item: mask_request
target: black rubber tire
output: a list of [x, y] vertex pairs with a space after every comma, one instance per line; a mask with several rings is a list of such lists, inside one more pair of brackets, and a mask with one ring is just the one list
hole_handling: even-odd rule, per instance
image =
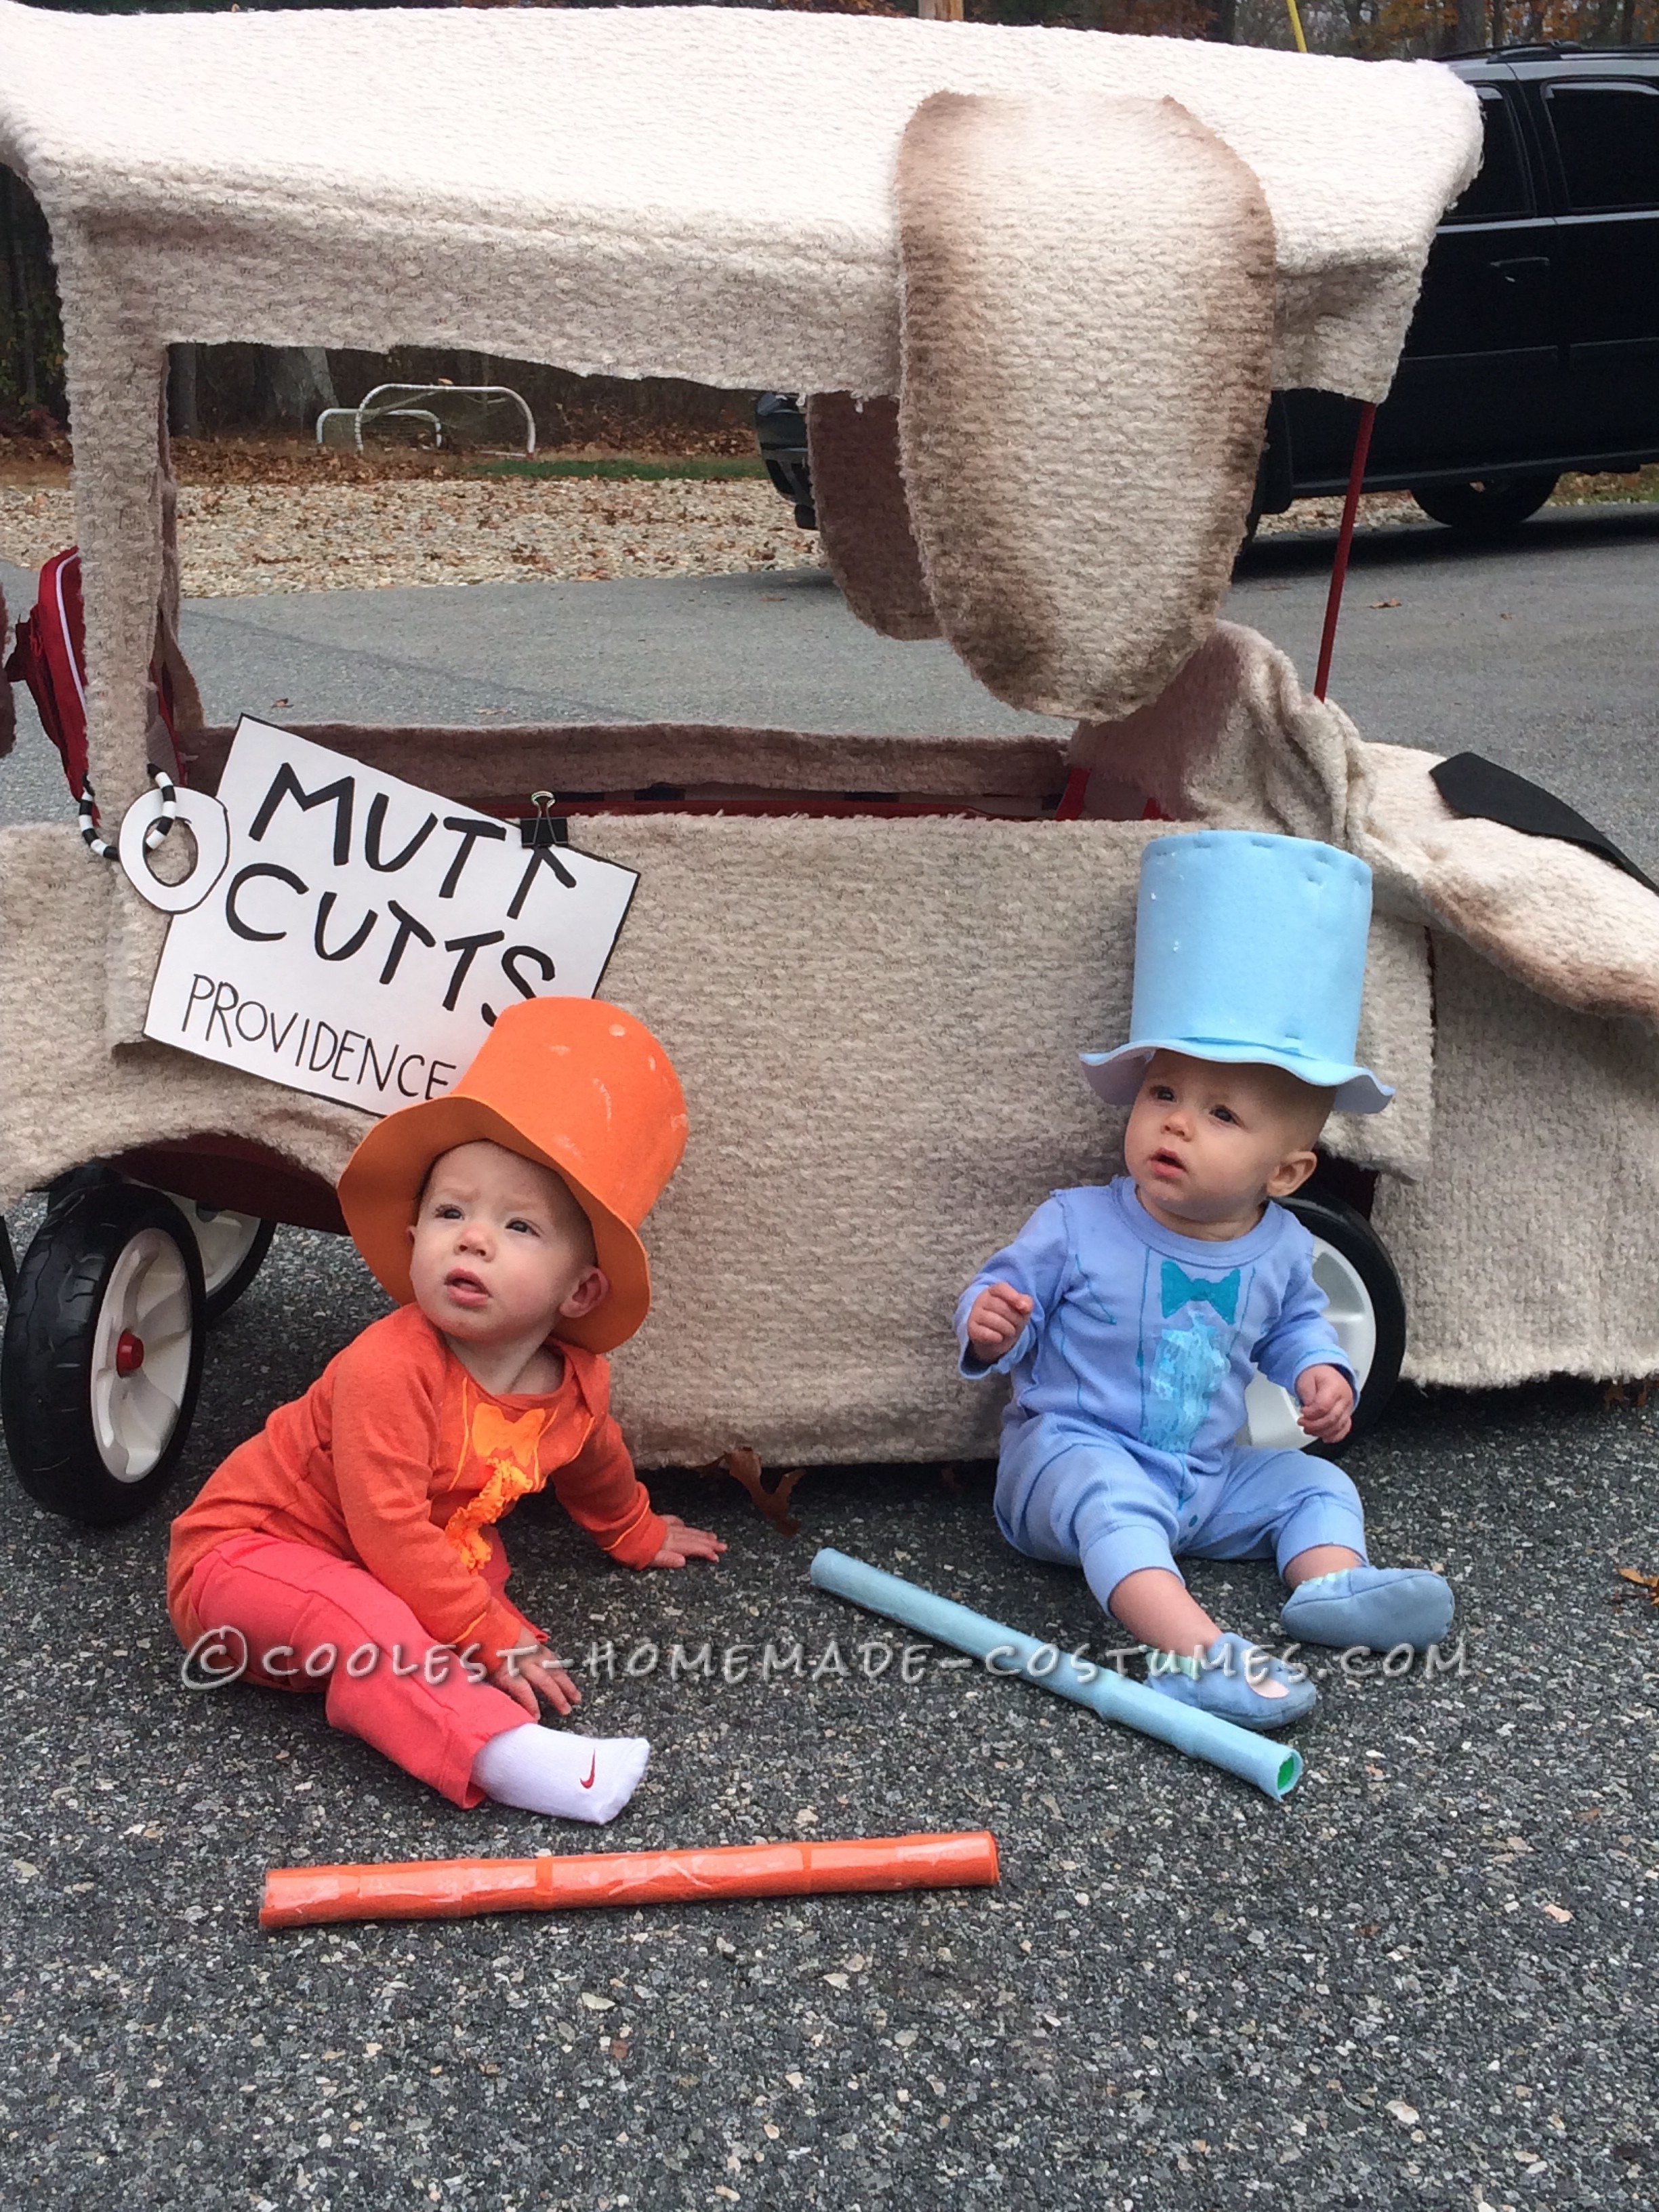
[[[44, 1508], [91, 1525], [116, 1525], [142, 1515], [167, 1488], [187, 1438], [199, 1393], [205, 1334], [201, 1265], [195, 1237], [176, 1206], [160, 1193], [114, 1180], [69, 1189], [49, 1212], [22, 1261], [0, 1350], [0, 1415], [12, 1464], [23, 1489]], [[187, 1280], [191, 1319], [187, 1367], [170, 1431], [154, 1464], [137, 1479], [124, 1480], [107, 1465], [99, 1446], [93, 1413], [94, 1364], [100, 1310], [118, 1261], [136, 1237], [151, 1229], [172, 1241]]]
[[[1399, 1382], [1406, 1347], [1406, 1309], [1401, 1282], [1386, 1249], [1366, 1218], [1345, 1201], [1329, 1195], [1301, 1194], [1281, 1202], [1314, 1236], [1340, 1254], [1358, 1276], [1370, 1304], [1376, 1331], [1376, 1349], [1346, 1443], [1375, 1427]], [[1309, 1448], [1322, 1453], [1327, 1449], [1316, 1444]]]
[[1462, 534], [1481, 538], [1500, 537], [1516, 530], [1542, 507], [1554, 489], [1559, 477], [1553, 471], [1501, 472], [1465, 482], [1435, 483], [1412, 488], [1412, 497], [1430, 518]]

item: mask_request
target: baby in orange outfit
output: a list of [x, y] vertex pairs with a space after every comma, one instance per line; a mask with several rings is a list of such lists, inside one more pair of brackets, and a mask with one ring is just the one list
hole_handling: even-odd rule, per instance
[[230, 1455], [173, 1528], [168, 1606], [180, 1638], [262, 1684], [326, 1692], [328, 1716], [463, 1806], [488, 1798], [535, 1811], [605, 1822], [628, 1802], [649, 1757], [643, 1739], [595, 1739], [538, 1725], [540, 1702], [568, 1717], [581, 1695], [547, 1641], [505, 1594], [508, 1567], [495, 1525], [522, 1496], [550, 1482], [561, 1503], [609, 1555], [632, 1567], [677, 1567], [725, 1551], [716, 1536], [653, 1512], [609, 1410], [608, 1352], [635, 1332], [649, 1308], [649, 1273], [636, 1228], [678, 1163], [685, 1136], [684, 1100], [667, 1054], [641, 1024], [602, 1001], [554, 998], [509, 1009], [453, 1092], [389, 1116], [366, 1137], [341, 1179], [340, 1199], [356, 1242], [400, 1310], [362, 1332], [310, 1389]]

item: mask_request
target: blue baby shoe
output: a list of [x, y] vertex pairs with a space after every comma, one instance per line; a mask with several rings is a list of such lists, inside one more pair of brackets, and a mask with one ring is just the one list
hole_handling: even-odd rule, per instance
[[[1318, 1703], [1318, 1692], [1303, 1673], [1271, 1656], [1236, 1632], [1219, 1636], [1205, 1654], [1195, 1677], [1171, 1662], [1170, 1670], [1148, 1674], [1148, 1687], [1178, 1702], [1253, 1730], [1269, 1731], [1290, 1725], [1306, 1717]], [[1267, 1697], [1253, 1684], [1266, 1680], [1285, 1685], [1284, 1697]]]
[[1301, 1583], [1284, 1601], [1279, 1613], [1285, 1633], [1297, 1641], [1345, 1649], [1364, 1648], [1383, 1652], [1404, 1644], [1419, 1651], [1439, 1642], [1450, 1628], [1455, 1602], [1451, 1588], [1443, 1577], [1425, 1570], [1385, 1570], [1366, 1565], [1343, 1570]]

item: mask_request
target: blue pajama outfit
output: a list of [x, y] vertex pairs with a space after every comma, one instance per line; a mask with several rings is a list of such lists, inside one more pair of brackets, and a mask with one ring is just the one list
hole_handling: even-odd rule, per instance
[[[1224, 1559], [1273, 1557], [1279, 1567], [1314, 1544], [1344, 1545], [1365, 1559], [1362, 1506], [1343, 1471], [1304, 1452], [1238, 1446], [1246, 1388], [1255, 1368], [1290, 1390], [1307, 1367], [1329, 1364], [1358, 1382], [1325, 1316], [1325, 1297], [1312, 1279], [1313, 1239], [1292, 1215], [1272, 1202], [1250, 1233], [1224, 1243], [1188, 1238], [1164, 1228], [1142, 1206], [1131, 1178], [1055, 1193], [1032, 1215], [1012, 1243], [990, 1259], [963, 1294], [955, 1316], [964, 1376], [1009, 1372], [1014, 1387], [1003, 1424], [994, 1510], [1005, 1536], [1028, 1556], [1081, 1567], [1103, 1607], [1124, 1576], [1148, 1566], [1174, 1571], [1176, 1554]], [[1003, 1280], [1034, 1300], [1026, 1328], [993, 1370], [968, 1348], [966, 1318], [981, 1291]]]

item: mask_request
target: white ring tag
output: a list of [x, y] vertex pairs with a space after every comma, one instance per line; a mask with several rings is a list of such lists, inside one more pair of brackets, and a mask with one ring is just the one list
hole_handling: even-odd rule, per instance
[[148, 865], [143, 836], [161, 814], [164, 798], [155, 787], [134, 801], [123, 817], [118, 850], [125, 872], [142, 896], [151, 905], [167, 914], [179, 914], [194, 908], [206, 898], [228, 866], [230, 849], [229, 822], [225, 808], [210, 794], [180, 787], [176, 793], [177, 818], [189, 826], [197, 844], [197, 865], [181, 882], [170, 884], [161, 880]]

